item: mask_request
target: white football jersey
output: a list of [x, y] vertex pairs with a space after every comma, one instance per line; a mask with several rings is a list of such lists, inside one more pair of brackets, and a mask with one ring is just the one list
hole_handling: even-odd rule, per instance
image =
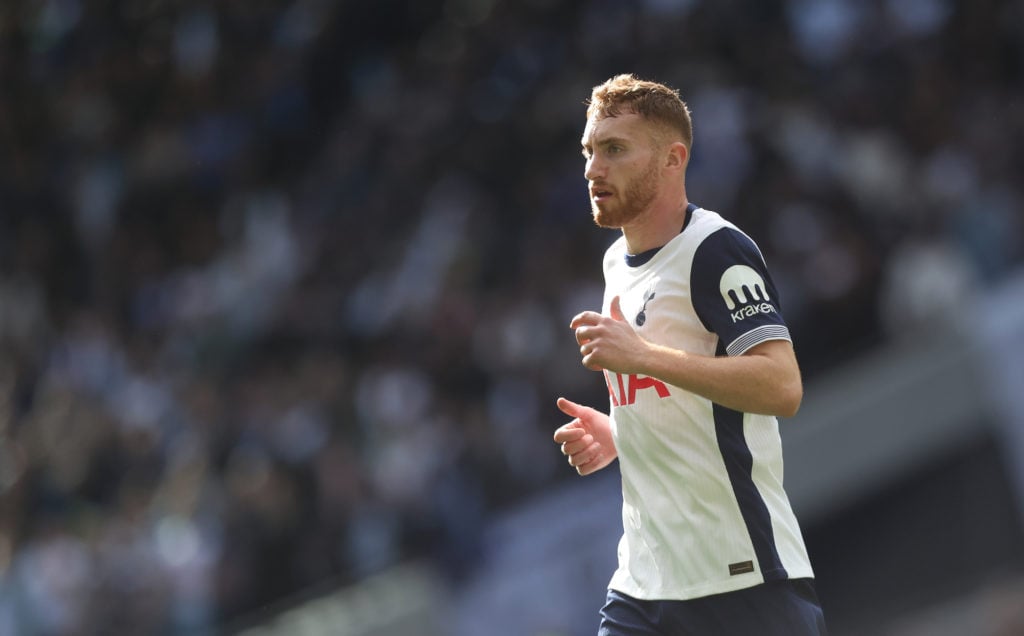
[[[766, 581], [813, 576], [799, 527], [783, 488], [783, 457], [776, 417], [733, 411], [700, 396], [649, 377], [605, 372], [611, 400], [610, 416], [622, 477], [624, 532], [618, 548], [618, 567], [608, 587], [642, 600], [688, 599], [750, 587]], [[627, 255], [622, 237], [606, 251], [604, 313], [608, 315], [612, 297], [619, 296], [624, 316], [644, 339], [704, 356], [740, 355], [761, 341], [791, 338], [780, 312], [779, 301], [761, 253], [752, 240], [716, 213], [691, 205], [686, 228], [662, 248], [640, 255]]]

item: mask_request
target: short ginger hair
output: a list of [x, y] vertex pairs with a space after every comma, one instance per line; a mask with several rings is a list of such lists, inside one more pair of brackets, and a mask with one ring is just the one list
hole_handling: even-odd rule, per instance
[[586, 114], [588, 119], [599, 119], [618, 116], [624, 112], [637, 114], [645, 119], [663, 127], [681, 140], [689, 152], [693, 138], [691, 113], [687, 105], [681, 98], [678, 91], [660, 83], [638, 79], [633, 74], [619, 74], [593, 88], [590, 98], [585, 102], [587, 106]]

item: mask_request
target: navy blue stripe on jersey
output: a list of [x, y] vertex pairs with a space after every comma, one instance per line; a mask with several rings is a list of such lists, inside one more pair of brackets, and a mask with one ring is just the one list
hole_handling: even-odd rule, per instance
[[691, 298], [695, 312], [707, 330], [714, 333], [726, 344], [728, 355], [739, 355], [760, 342], [773, 339], [790, 339], [782, 314], [778, 294], [759, 249], [749, 237], [734, 228], [726, 227], [711, 233], [696, 250], [691, 271]]
[[744, 414], [717, 404], [713, 404], [713, 415], [717, 440], [741, 514], [749, 534], [756, 558], [765, 581], [787, 579], [788, 574], [781, 562], [776, 546], [770, 513], [752, 478], [753, 458], [743, 432], [743, 422]]

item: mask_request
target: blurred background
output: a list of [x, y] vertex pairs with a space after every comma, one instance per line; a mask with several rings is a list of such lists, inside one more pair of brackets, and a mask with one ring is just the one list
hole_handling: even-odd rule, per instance
[[0, 635], [276, 634], [580, 636], [594, 634], [620, 528], [617, 468], [580, 480], [549, 439], [563, 418], [553, 403], [559, 394], [600, 407], [608, 403], [603, 380], [580, 366], [568, 319], [601, 303], [601, 252], [616, 237], [590, 221], [579, 143], [589, 89], [614, 74], [628, 71], [678, 87], [694, 113], [696, 139], [688, 179], [689, 199], [736, 222], [759, 243], [773, 272], [805, 376], [806, 398], [799, 416], [782, 422], [788, 489], [800, 516], [833, 635], [1024, 635], [1024, 5], [1014, 0], [402, 0], [5, 0], [0, 7]]

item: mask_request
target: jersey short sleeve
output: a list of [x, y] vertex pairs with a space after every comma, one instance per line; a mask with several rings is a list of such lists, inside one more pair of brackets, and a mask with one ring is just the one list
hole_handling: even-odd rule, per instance
[[792, 340], [782, 315], [778, 295], [759, 249], [749, 237], [733, 227], [724, 227], [707, 236], [695, 251], [691, 275], [692, 303], [699, 318], [706, 328], [718, 336], [721, 349], [730, 356], [740, 355], [761, 342], [780, 339]]

